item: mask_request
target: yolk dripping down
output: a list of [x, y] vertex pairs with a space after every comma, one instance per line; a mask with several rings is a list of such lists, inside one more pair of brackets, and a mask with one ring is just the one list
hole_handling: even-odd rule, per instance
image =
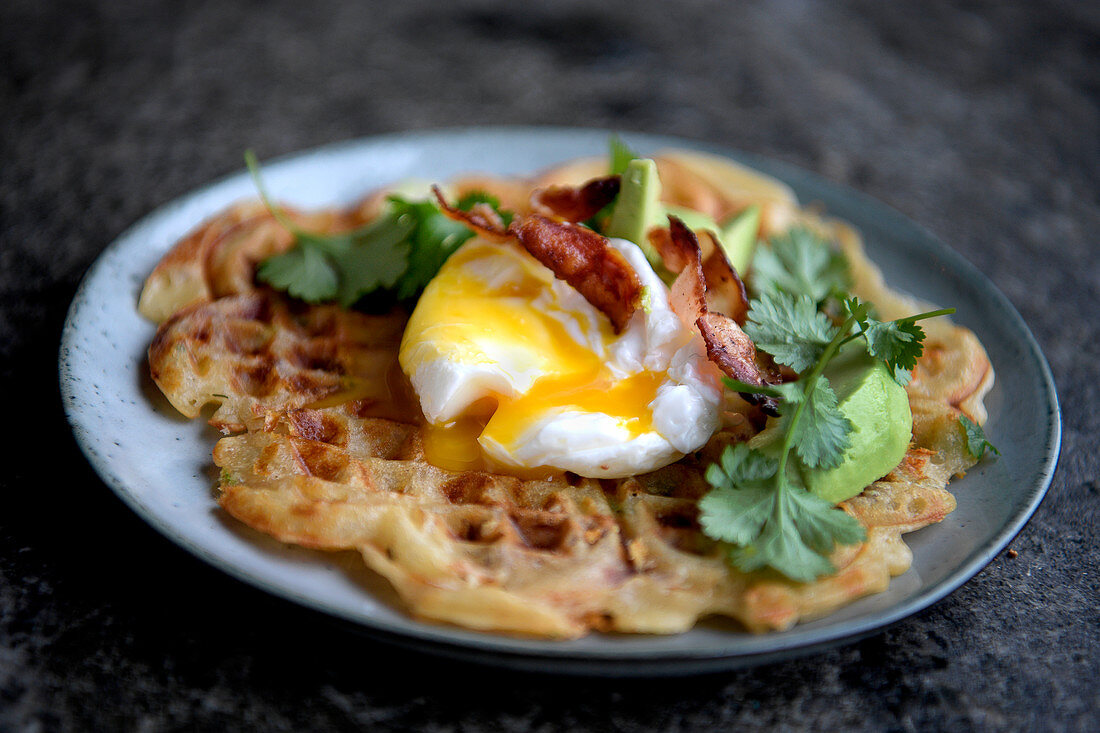
[[516, 246], [474, 240], [452, 255], [422, 295], [407, 326], [399, 355], [402, 368], [411, 377], [434, 362], [445, 362], [448, 375], [465, 370], [466, 391], [458, 412], [433, 408], [432, 384], [421, 384], [420, 395], [429, 423], [424, 432], [426, 456], [431, 463], [453, 471], [492, 468], [481, 446], [487, 439], [507, 449], [521, 443], [530, 429], [539, 422], [565, 412], [595, 413], [610, 416], [631, 438], [654, 430], [650, 406], [667, 374], [644, 371], [617, 378], [608, 367], [608, 348], [616, 337], [606, 317], [593, 310], [576, 291], [555, 280], [552, 273]]

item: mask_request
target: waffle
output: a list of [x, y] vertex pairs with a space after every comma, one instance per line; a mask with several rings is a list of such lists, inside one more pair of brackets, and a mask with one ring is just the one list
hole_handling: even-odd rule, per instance
[[[913, 417], [914, 443], [933, 450], [950, 475], [960, 475], [975, 463], [966, 448], [966, 439], [957, 419], [963, 414], [978, 425], [986, 423], [987, 415], [983, 402], [995, 379], [994, 370], [979, 340], [970, 330], [955, 324], [948, 318], [937, 318], [921, 322], [926, 334], [923, 353], [912, 373], [912, 380], [906, 388]], [[854, 293], [864, 300], [874, 303], [882, 319], [894, 319], [932, 310], [937, 307], [893, 290], [885, 284], [880, 270], [866, 257], [859, 234], [843, 222], [824, 222], [824, 226], [840, 245], [851, 266]]]
[[[163, 322], [184, 306], [254, 291], [254, 274], [257, 263], [290, 247], [294, 241], [293, 235], [259, 202], [241, 202], [208, 219], [185, 236], [158, 264], [147, 280], [139, 300], [138, 309], [145, 317], [157, 323]], [[284, 212], [289, 219], [304, 230], [319, 232], [345, 231], [364, 224], [362, 209], [354, 208], [347, 211], [325, 210], [307, 213], [290, 210]]]
[[[332, 408], [289, 413], [276, 429], [223, 438], [214, 449], [214, 461], [222, 470], [220, 504], [235, 518], [282, 541], [322, 550], [356, 550], [370, 567], [388, 579], [411, 610], [421, 617], [481, 629], [569, 639], [591, 630], [674, 634], [691, 628], [701, 616], [728, 615], [752, 631], [783, 629], [800, 620], [821, 616], [859, 596], [884, 590], [891, 576], [907, 570], [911, 557], [899, 535], [940, 520], [954, 508], [954, 500], [944, 488], [948, 477], [929, 450], [913, 448], [898, 469], [846, 505], [868, 529], [868, 542], [834, 552], [837, 574], [809, 584], [795, 583], [769, 573], [744, 574], [728, 567], [723, 549], [698, 531], [696, 501], [708, 488], [703, 480], [704, 463], [690, 459], [645, 475], [622, 480], [527, 480], [486, 473], [444, 471], [424, 461], [417, 428], [387, 420], [356, 418], [351, 410]], [[302, 437], [300, 425], [329, 425], [324, 441]]]
[[209, 422], [224, 433], [260, 428], [280, 412], [325, 402], [354, 402], [364, 408], [392, 402], [390, 375], [396, 368], [396, 353], [405, 324], [405, 313], [371, 316], [333, 306], [303, 306], [264, 289], [186, 306], [161, 325], [149, 349], [150, 372], [154, 381], [176, 409], [193, 419], [210, 403], [218, 406]]
[[[258, 258], [286, 247], [285, 237], [256, 206], [240, 205], [205, 223], [181, 243], [152, 274], [142, 297], [142, 311], [162, 322], [149, 352], [150, 372], [172, 405], [191, 418], [213, 403], [211, 424], [226, 434], [214, 448], [214, 463], [221, 469], [219, 503], [236, 520], [285, 542], [325, 551], [353, 551], [391, 583], [408, 609], [421, 618], [479, 629], [552, 638], [573, 638], [592, 631], [678, 633], [708, 616], [727, 616], [755, 633], [776, 630], [829, 613], [855, 599], [882, 590], [912, 562], [902, 534], [939, 521], [956, 506], [946, 482], [972, 465], [958, 421], [959, 413], [984, 423], [983, 399], [994, 373], [974, 334], [941, 318], [927, 324], [926, 350], [907, 389], [914, 418], [914, 440], [905, 458], [893, 472], [841, 506], [867, 527], [867, 541], [832, 553], [837, 573], [803, 585], [768, 570], [745, 574], [729, 566], [722, 546], [701, 534], [696, 503], [707, 490], [704, 468], [731, 442], [747, 440], [754, 432], [751, 420], [737, 414], [701, 451], [653, 473], [616, 480], [593, 480], [568, 474], [542, 479], [443, 470], [425, 460], [420, 413], [395, 363], [405, 314], [373, 316], [328, 306], [305, 306], [255, 286], [250, 272]], [[888, 289], [864, 254], [856, 233], [840, 223], [813, 219], [813, 225], [831, 229], [852, 262], [856, 294], [875, 303], [885, 318], [925, 309]], [[677, 201], [699, 207], [732, 205], [713, 183], [694, 190], [685, 182], [671, 187]], [[350, 212], [319, 212], [312, 221], [320, 227], [346, 227], [368, 218], [379, 200], [372, 196]], [[797, 215], [780, 188], [753, 192], [750, 184], [738, 196], [758, 195], [776, 222]], [[544, 174], [544, 181], [561, 181], [585, 168], [580, 164]], [[499, 191], [518, 199], [518, 192], [502, 183]]]

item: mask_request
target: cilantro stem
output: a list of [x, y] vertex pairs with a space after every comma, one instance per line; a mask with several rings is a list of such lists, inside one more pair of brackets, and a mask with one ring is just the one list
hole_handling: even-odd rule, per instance
[[[787, 480], [786, 467], [796, 433], [796, 429], [805, 408], [816, 388], [816, 384], [827, 365], [842, 345], [852, 338], [847, 333], [855, 322], [855, 317], [849, 316], [825, 349], [815, 365], [805, 379], [803, 393], [804, 397], [799, 402], [786, 428], [777, 470], [777, 487], [781, 493], [787, 489]], [[776, 522], [781, 524], [785, 513], [781, 510], [782, 496], [780, 496], [773, 511]]]
[[296, 236], [301, 236], [302, 232], [289, 219], [278, 205], [273, 202], [261, 178], [259, 162], [254, 152], [249, 148], [244, 154], [246, 165], [255, 186], [264, 205], [276, 220], [285, 228]]
[[[892, 323], [909, 323], [941, 316], [951, 315], [956, 312], [956, 308], [945, 308], [921, 313], [893, 320]], [[845, 337], [839, 346], [842, 346], [866, 333], [865, 323], [857, 321], [850, 317], [848, 321], [854, 321], [860, 325], [860, 330]], [[845, 327], [850, 328], [851, 323], [845, 323]], [[846, 329], [842, 328], [842, 332]]]
[[957, 310], [954, 308], [945, 308], [943, 309], [935, 310], [909, 316], [903, 318], [895, 319], [895, 322], [899, 323], [906, 322], [914, 322], [918, 320], [928, 319], [930, 318], [954, 314]]
[[[862, 329], [854, 333], [847, 335], [841, 342], [838, 346], [842, 346], [859, 337], [864, 335], [865, 331], [864, 332]], [[848, 319], [851, 320], [855, 319]]]

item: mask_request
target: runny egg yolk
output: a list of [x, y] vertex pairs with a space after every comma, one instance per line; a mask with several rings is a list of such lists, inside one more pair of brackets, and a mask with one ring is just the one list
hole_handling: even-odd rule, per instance
[[[628, 471], [605, 466], [607, 445], [634, 443], [633, 453], [646, 452], [647, 441], [662, 440], [655, 430], [653, 407], [662, 385], [669, 385], [668, 362], [654, 371], [615, 360], [625, 334], [615, 335], [608, 319], [574, 290], [518, 246], [473, 239], [451, 256], [423, 293], [406, 327], [399, 354], [400, 366], [415, 386], [427, 423], [422, 432], [426, 457], [434, 465], [451, 470], [502, 470], [528, 476], [569, 469], [571, 457], [582, 456], [595, 444], [603, 451], [588, 475], [606, 475], [606, 471]], [[635, 325], [634, 341], [645, 344], [644, 325]]]
[[616, 419], [618, 425], [625, 428], [634, 436], [653, 430], [652, 415], [647, 405], [654, 400], [665, 375], [644, 372], [617, 380], [604, 370], [599, 373], [582, 373], [557, 377], [545, 377], [537, 381], [529, 392], [519, 398], [503, 402], [487, 425], [485, 433], [505, 445], [512, 445], [530, 424], [531, 417], [567, 410], [606, 414]]
[[609, 381], [609, 375], [578, 374], [560, 378], [548, 377], [538, 380], [528, 393], [517, 398], [496, 403], [495, 412], [488, 408], [473, 408], [468, 415], [441, 425], [428, 424], [423, 434], [426, 460], [439, 467], [454, 471], [483, 470], [493, 465], [485, 457], [478, 441], [484, 435], [503, 445], [513, 445], [533, 422], [532, 418], [570, 410], [604, 413], [618, 419], [616, 423], [635, 436], [653, 429], [652, 415], [646, 406], [653, 400], [663, 379], [661, 375], [646, 372], [616, 381]]

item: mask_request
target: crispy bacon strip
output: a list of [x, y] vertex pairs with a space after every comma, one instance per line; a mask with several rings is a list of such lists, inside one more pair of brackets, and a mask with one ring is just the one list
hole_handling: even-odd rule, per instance
[[708, 309], [728, 315], [740, 325], [744, 324], [749, 310], [747, 292], [743, 282], [726, 257], [720, 245], [709, 233], [705, 233], [701, 242], [678, 218], [674, 219], [683, 230], [679, 235], [673, 236], [673, 227], [653, 229], [649, 234], [649, 241], [661, 257], [667, 269], [674, 273], [680, 273], [697, 259], [701, 261], [702, 271], [702, 286]]
[[755, 363], [756, 353], [755, 346], [751, 340], [733, 319], [716, 312], [707, 312], [698, 318], [696, 324], [706, 345], [709, 359], [716, 364], [731, 378], [757, 386], [767, 385], [763, 370]]
[[703, 258], [703, 269], [707, 290], [707, 299], [710, 310], [725, 314], [742, 326], [746, 322], [749, 306], [746, 288], [742, 280], [727, 258], [721, 246], [711, 233], [704, 231], [703, 236], [710, 244], [710, 253]]
[[[709, 308], [706, 298], [706, 283], [700, 255], [697, 247], [680, 248], [681, 242], [674, 242], [671, 235], [667, 237], [669, 242], [668, 256], [659, 250], [666, 265], [671, 270], [670, 264], [676, 267], [679, 274], [670, 288], [670, 306], [687, 328], [691, 330], [702, 316], [708, 312]], [[669, 230], [662, 230], [667, 235]]]
[[467, 212], [447, 204], [442, 192], [438, 186], [433, 185], [432, 190], [443, 213], [453, 220], [462, 223], [478, 234], [493, 241], [508, 241], [511, 236], [499, 216], [491, 207], [483, 205], [477, 205]]
[[525, 249], [553, 271], [557, 277], [566, 281], [582, 294], [589, 302], [609, 317], [617, 334], [624, 328], [639, 305], [642, 285], [634, 269], [619, 251], [609, 246], [606, 238], [591, 230], [576, 224], [555, 221], [539, 215], [532, 215], [513, 222], [512, 229]]
[[[765, 371], [757, 364], [755, 345], [734, 319], [711, 308], [707, 301], [708, 285], [702, 253], [696, 235], [677, 218], [670, 216], [667, 241], [654, 242], [667, 266], [682, 266], [671, 288], [670, 305], [687, 327], [697, 327], [707, 348], [708, 358], [732, 379], [757, 386], [764, 386], [769, 383]], [[761, 406], [766, 412], [775, 413], [777, 405], [774, 399], [758, 394], [745, 394], [746, 399]], [[739, 284], [740, 280], [727, 262], [727, 267]], [[744, 298], [744, 285], [739, 288]]]
[[433, 189], [442, 211], [450, 218], [464, 224], [483, 236], [494, 241], [516, 240], [530, 253], [558, 277], [571, 285], [610, 319], [616, 333], [621, 332], [639, 305], [643, 287], [635, 271], [620, 252], [609, 245], [606, 238], [591, 230], [576, 224], [555, 221], [542, 215], [516, 216], [507, 228], [490, 208], [489, 213], [476, 207], [468, 213], [449, 206], [438, 188]]
[[620, 177], [615, 175], [602, 178], [592, 179], [580, 187], [568, 186], [554, 186], [538, 189], [532, 194], [530, 203], [534, 212], [550, 217], [555, 217], [571, 222], [582, 222], [588, 220], [613, 201], [620, 189]]

